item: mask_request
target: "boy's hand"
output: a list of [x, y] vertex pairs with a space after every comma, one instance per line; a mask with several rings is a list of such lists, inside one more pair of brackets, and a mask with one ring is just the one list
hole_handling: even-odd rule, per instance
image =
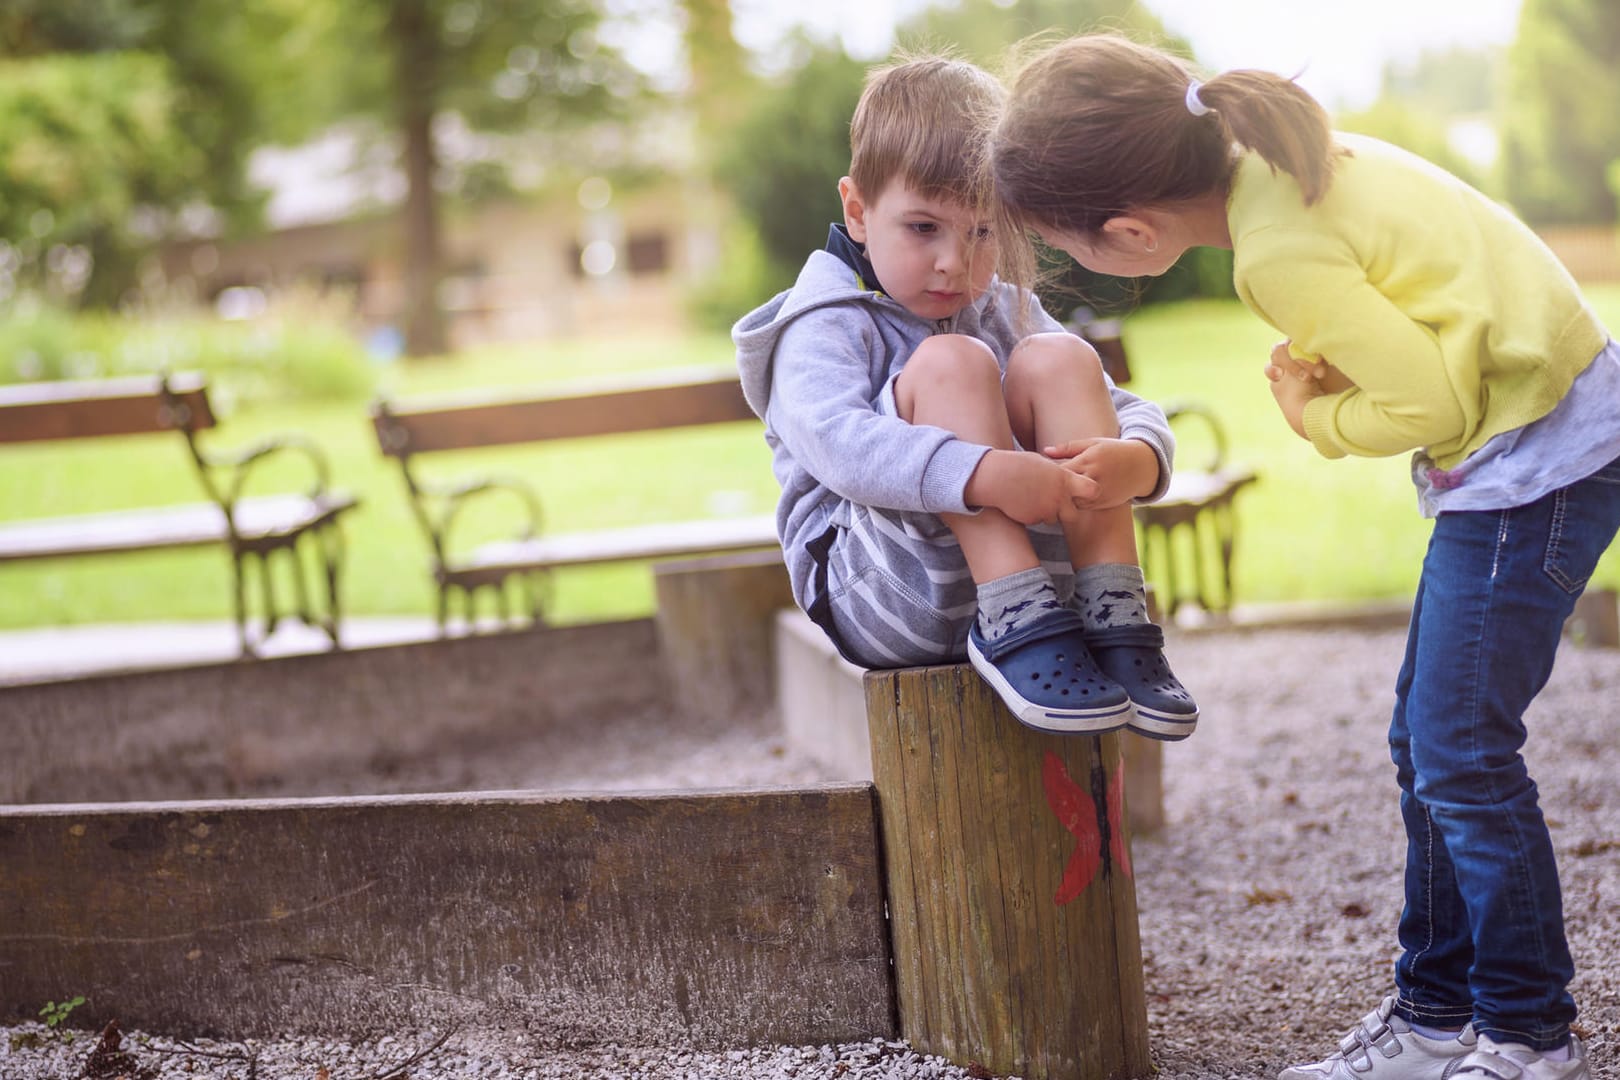
[[1085, 503], [1097, 497], [1098, 485], [1094, 479], [1068, 470], [1061, 465], [1035, 454], [1019, 451], [991, 450], [981, 460], [968, 482], [964, 494], [968, 505], [993, 508], [1021, 524], [1029, 525], [1073, 519]]
[[1119, 438], [1087, 438], [1044, 449], [1045, 456], [1061, 461], [1065, 469], [1096, 481], [1097, 495], [1080, 503], [1081, 509], [1090, 510], [1106, 509], [1122, 505], [1153, 491], [1159, 482], [1160, 465], [1158, 457], [1147, 443], [1137, 439]]

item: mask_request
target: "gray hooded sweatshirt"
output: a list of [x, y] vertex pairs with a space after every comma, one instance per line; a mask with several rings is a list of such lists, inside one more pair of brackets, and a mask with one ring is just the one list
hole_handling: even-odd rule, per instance
[[[886, 385], [923, 341], [935, 334], [960, 334], [979, 339], [992, 349], [1004, 374], [1013, 346], [1030, 333], [1063, 331], [1031, 295], [1023, 331], [1017, 325], [1018, 289], [996, 280], [976, 302], [947, 320], [925, 320], [863, 282], [857, 271], [834, 253], [813, 252], [794, 285], [739, 321], [732, 330], [745, 398], [765, 424], [765, 436], [782, 493], [777, 510], [777, 526], [796, 599], [808, 612], [815, 600], [816, 559], [809, 548], [834, 525], [848, 525], [848, 504], [931, 515], [975, 512], [964, 501], [964, 487], [989, 447], [964, 441], [951, 432], [879, 413], [877, 404]], [[1109, 382], [1123, 437], [1142, 439], [1160, 457], [1160, 483], [1143, 502], [1160, 498], [1169, 482], [1174, 442], [1160, 407], [1114, 386]]]

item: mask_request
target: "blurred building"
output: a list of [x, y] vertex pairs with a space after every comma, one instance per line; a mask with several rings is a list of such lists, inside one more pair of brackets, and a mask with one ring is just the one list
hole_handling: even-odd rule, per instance
[[[453, 346], [621, 330], [674, 331], [684, 327], [684, 296], [691, 283], [718, 270], [720, 198], [710, 187], [672, 170], [623, 192], [601, 177], [590, 177], [562, 192], [485, 199], [469, 206], [446, 199], [441, 204], [443, 267], [441, 298]], [[339, 135], [305, 147], [262, 154], [255, 162], [254, 177], [270, 192], [265, 233], [236, 241], [200, 239], [169, 245], [159, 259], [165, 281], [223, 310], [261, 306], [278, 290], [299, 287], [341, 294], [352, 306], [357, 329], [384, 352], [401, 324], [403, 231], [395, 209], [403, 199], [403, 181], [387, 161], [371, 164]]]

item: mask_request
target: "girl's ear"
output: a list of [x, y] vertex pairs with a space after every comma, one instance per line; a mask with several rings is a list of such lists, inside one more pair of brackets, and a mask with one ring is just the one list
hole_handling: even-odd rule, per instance
[[1154, 253], [1160, 248], [1160, 228], [1153, 222], [1144, 217], [1122, 215], [1106, 220], [1101, 231], [1114, 244], [1132, 253]]
[[865, 213], [866, 209], [865, 202], [850, 176], [840, 178], [838, 189], [843, 206], [845, 224], [851, 238], [858, 243], [866, 243]]

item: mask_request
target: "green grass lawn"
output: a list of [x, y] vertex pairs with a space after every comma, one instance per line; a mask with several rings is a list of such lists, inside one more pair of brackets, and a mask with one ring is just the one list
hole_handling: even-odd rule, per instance
[[[1417, 514], [1404, 459], [1324, 461], [1291, 433], [1276, 414], [1261, 369], [1276, 334], [1233, 302], [1197, 302], [1143, 310], [1125, 322], [1136, 392], [1163, 402], [1197, 401], [1215, 409], [1228, 429], [1231, 459], [1254, 466], [1262, 480], [1240, 497], [1236, 577], [1239, 602], [1361, 599], [1408, 596], [1414, 587], [1428, 526]], [[549, 528], [566, 529], [768, 511], [777, 492], [757, 427], [735, 425], [441, 456], [441, 476], [488, 469], [527, 477], [541, 491]], [[326, 448], [337, 485], [360, 494], [361, 507], [348, 517], [344, 605], [350, 614], [426, 613], [432, 609], [425, 543], [408, 508], [396, 467], [377, 453], [363, 400], [300, 406], [239, 407], [214, 434], [210, 446], [237, 447], [276, 432], [301, 431]], [[0, 565], [0, 628], [102, 621], [216, 618], [228, 615], [228, 565], [222, 552], [205, 550]], [[144, 437], [0, 449], [0, 520], [141, 507], [196, 499], [191, 465], [178, 438]], [[655, 367], [730, 364], [729, 340], [715, 333], [670, 340], [633, 337], [490, 349], [452, 359], [394, 365], [382, 377], [389, 396], [525, 387]], [[651, 582], [643, 567], [569, 571], [557, 580], [556, 617], [564, 621], [634, 615], [651, 610]], [[498, 535], [514, 518], [495, 507], [465, 523], [467, 541]], [[1620, 286], [1591, 289], [1593, 302], [1611, 327], [1620, 327]], [[304, 475], [291, 464], [265, 476], [265, 490], [284, 490]], [[1612, 552], [1599, 576], [1608, 585], [1620, 580], [1620, 560]], [[1202, 451], [1189, 437], [1180, 462], [1196, 466]]]

